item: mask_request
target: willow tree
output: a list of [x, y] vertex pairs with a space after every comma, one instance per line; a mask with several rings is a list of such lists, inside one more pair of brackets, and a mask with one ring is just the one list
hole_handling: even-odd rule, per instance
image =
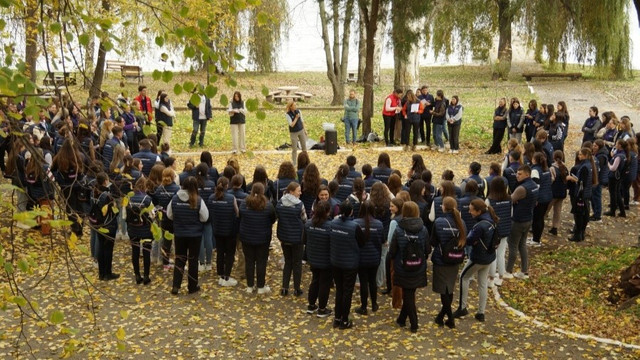
[[249, 24], [247, 44], [249, 52], [249, 60], [259, 72], [274, 72], [277, 67], [277, 50], [280, 46], [284, 27], [288, 24], [288, 5], [286, 0], [272, 0], [268, 2], [266, 1], [255, 7], [249, 13]]
[[[347, 77], [348, 60], [351, 29], [351, 24], [354, 12], [354, 4], [355, 0], [346, 0], [343, 7], [341, 0], [331, 0], [331, 12], [327, 13], [326, 5], [324, 0], [318, 1], [322, 31], [322, 38], [324, 46], [325, 59], [327, 70], [327, 76], [332, 85], [333, 97], [331, 105], [339, 105], [343, 103], [344, 99], [344, 87]], [[332, 29], [330, 39], [329, 28], [330, 24]]]
[[[388, 23], [390, 2], [383, 2], [380, 6], [380, 12], [381, 16], [378, 16], [376, 37], [374, 41], [373, 76], [375, 85], [380, 83], [380, 65], [385, 35]], [[359, 9], [359, 28], [358, 51], [358, 61], [357, 84], [359, 86], [364, 86], [364, 75], [366, 64], [366, 51], [367, 41], [366, 34], [367, 32], [361, 6]]]

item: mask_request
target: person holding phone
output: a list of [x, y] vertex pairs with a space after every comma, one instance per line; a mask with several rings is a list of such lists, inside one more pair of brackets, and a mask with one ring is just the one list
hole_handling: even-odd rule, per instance
[[292, 151], [292, 162], [295, 167], [297, 160], [297, 154], [298, 146], [299, 144], [303, 151], [307, 151], [307, 134], [301, 113], [298, 109], [295, 101], [290, 101], [286, 107], [286, 116], [289, 126]]

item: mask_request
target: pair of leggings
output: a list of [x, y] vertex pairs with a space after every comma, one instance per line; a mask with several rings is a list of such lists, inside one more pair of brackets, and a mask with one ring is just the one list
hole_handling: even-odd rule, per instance
[[417, 311], [415, 303], [415, 296], [416, 288], [402, 288], [403, 300], [402, 306], [397, 322], [401, 324], [405, 324], [408, 316], [411, 325], [411, 329], [418, 329], [418, 322]]
[[393, 143], [394, 141], [394, 131], [396, 120], [396, 115], [391, 116], [383, 115], [384, 127], [384, 135], [385, 145], [389, 145]]
[[343, 323], [347, 323], [349, 319], [350, 309], [351, 309], [352, 297], [353, 292], [357, 275], [357, 269], [348, 269], [333, 267], [332, 272], [336, 287], [335, 308], [335, 320], [338, 320]]
[[143, 273], [145, 279], [149, 278], [150, 269], [151, 261], [151, 251], [152, 239], [142, 239], [138, 237], [134, 237], [130, 239], [131, 243], [132, 251], [132, 262], [135, 276], [138, 278], [140, 277], [140, 252], [142, 247], [143, 255]]
[[294, 286], [294, 290], [300, 290], [302, 271], [302, 258], [304, 246], [303, 244], [288, 244], [282, 243], [282, 249], [285, 262], [283, 272], [282, 289], [289, 289], [290, 281], [293, 272]]
[[269, 252], [269, 243], [259, 244], [242, 243], [242, 247], [245, 260], [245, 274], [248, 287], [253, 288], [255, 284], [259, 288], [264, 288], [265, 286], [266, 269]]
[[317, 300], [319, 309], [326, 309], [332, 282], [332, 273], [330, 268], [324, 269], [311, 268], [312, 277], [308, 292], [308, 305], [315, 305]]
[[358, 275], [360, 282], [360, 291], [361, 307], [367, 309], [368, 299], [370, 295], [371, 301], [372, 306], [377, 304], [377, 290], [376, 275], [378, 270], [378, 266], [360, 267], [358, 270]]
[[219, 277], [224, 277], [226, 281], [230, 277], [235, 258], [236, 248], [236, 236], [232, 235], [226, 236], [222, 236], [218, 235], [216, 238], [216, 247], [217, 251], [216, 258], [216, 267], [217, 273]]
[[526, 222], [512, 222], [512, 226], [510, 235], [508, 239], [508, 244], [509, 252], [506, 270], [508, 273], [512, 273], [518, 253], [520, 254], [521, 262], [521, 271], [526, 274], [528, 271], [528, 255], [526, 242], [528, 231], [533, 221], [528, 221]]
[[549, 202], [542, 203], [538, 202], [533, 211], [532, 229], [533, 235], [533, 241], [539, 243], [540, 243], [542, 234], [544, 229], [544, 221], [545, 215], [549, 206]]
[[202, 236], [190, 237], [175, 236], [175, 264], [173, 278], [173, 288], [180, 289], [186, 264], [188, 263], [188, 290], [191, 292], [196, 290], [198, 286], [198, 260]]
[[479, 264], [475, 263], [469, 259], [464, 266], [460, 276], [460, 282], [459, 309], [466, 309], [469, 291], [469, 284], [472, 277], [477, 273], [477, 277], [479, 298], [479, 304], [477, 313], [484, 314], [487, 300], [489, 269], [490, 271], [491, 264]]

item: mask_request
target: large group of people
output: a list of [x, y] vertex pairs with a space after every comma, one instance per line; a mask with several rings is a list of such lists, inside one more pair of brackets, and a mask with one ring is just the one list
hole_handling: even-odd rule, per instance
[[[151, 284], [151, 266], [157, 264], [173, 275], [171, 294], [178, 295], [186, 274], [189, 294], [201, 291], [198, 273], [215, 269], [219, 286], [232, 287], [240, 282], [231, 276], [234, 268], [245, 279], [245, 293], [265, 294], [271, 292], [266, 275], [272, 244], [274, 222], [283, 257], [280, 296], [301, 296], [308, 291], [307, 313], [323, 318], [333, 316], [333, 327], [344, 329], [354, 326], [350, 315], [354, 288], [359, 280], [360, 306], [354, 311], [363, 315], [379, 310], [378, 292], [391, 295], [394, 308], [400, 309], [396, 324], [417, 332], [416, 289], [427, 286], [428, 258], [432, 264], [432, 290], [440, 295], [441, 310], [433, 321], [441, 326], [455, 327], [455, 319], [467, 315], [470, 279], [476, 276], [479, 296], [475, 319], [484, 321], [488, 287], [500, 286], [504, 280], [529, 278], [528, 246], [540, 246], [547, 214], [552, 212], [551, 236], [559, 234], [563, 201], [568, 195], [575, 222], [569, 241], [584, 241], [588, 221], [600, 221], [601, 215], [621, 216], [640, 199], [637, 146], [640, 135], [634, 133], [628, 117], [617, 118], [613, 112], [600, 113], [593, 106], [582, 128], [583, 145], [565, 161], [569, 116], [566, 104], [538, 106], [533, 99], [525, 112], [517, 99], [502, 99], [494, 115], [494, 142], [487, 153], [502, 153], [501, 141], [508, 128], [509, 140], [503, 162], [486, 163], [487, 176], [482, 176], [483, 165], [475, 161], [469, 164], [468, 175], [456, 186], [452, 170], [445, 170], [437, 181], [418, 151], [414, 153], [406, 175], [391, 166], [390, 155], [381, 151], [377, 163], [358, 166], [356, 157], [350, 154], [331, 179], [323, 179], [305, 148], [306, 132], [301, 112], [290, 102], [286, 114], [292, 141], [301, 142], [303, 151], [280, 164], [276, 179], [269, 179], [265, 167], [258, 165], [248, 180], [240, 171], [239, 161], [233, 156], [218, 171], [208, 151], [202, 151], [198, 162], [188, 158], [180, 170], [170, 153], [171, 127], [175, 112], [167, 94], [160, 91], [155, 105], [143, 86], [133, 102], [120, 97], [112, 107], [104, 106], [104, 99], [93, 99], [88, 118], [81, 117], [78, 104], [51, 104], [36, 121], [25, 114], [19, 121], [9, 121], [5, 114], [21, 114], [21, 104], [9, 103], [2, 111], [8, 136], [2, 146], [9, 154], [7, 163], [1, 162], [4, 175], [25, 192], [18, 192], [17, 211], [25, 211], [63, 199], [73, 235], [80, 238], [89, 225], [91, 252], [101, 281], [120, 278], [112, 269], [114, 241], [122, 239], [130, 242], [133, 274], [136, 284]], [[447, 101], [440, 89], [433, 98], [425, 85], [417, 93], [397, 91], [387, 97], [383, 109], [386, 145], [393, 144], [395, 121], [402, 121], [402, 145], [413, 150], [421, 140], [429, 144], [432, 124], [435, 149], [444, 152], [445, 121], [451, 152], [457, 152], [462, 109], [457, 96]], [[244, 106], [240, 92], [235, 93], [228, 110], [233, 130], [233, 152], [244, 152]], [[211, 104], [204, 96], [198, 105], [191, 104], [194, 125], [190, 143], [203, 145], [206, 123], [211, 117]], [[353, 130], [359, 105], [352, 95], [345, 103], [345, 125]], [[609, 211], [602, 213], [602, 187], [608, 187], [610, 196]], [[304, 262], [310, 265], [311, 281], [307, 288], [302, 285]], [[333, 310], [328, 306], [332, 283], [336, 292]], [[158, 127], [154, 133], [141, 131], [154, 120]], [[457, 309], [453, 307], [456, 288], [459, 296]], [[62, 193], [55, 194], [56, 182]], [[520, 256], [519, 272], [514, 270]], [[351, 130], [347, 142], [356, 135]], [[46, 222], [39, 224], [45, 232]]]

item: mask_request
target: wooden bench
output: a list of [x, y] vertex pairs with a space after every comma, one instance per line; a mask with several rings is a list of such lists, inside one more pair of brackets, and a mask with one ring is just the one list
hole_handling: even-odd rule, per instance
[[113, 71], [121, 71], [121, 67], [127, 64], [123, 61], [119, 60], [107, 60], [106, 63], [106, 72]]
[[303, 97], [302, 96], [293, 94], [284, 94], [282, 95], [277, 95], [273, 96], [274, 101], [278, 103], [282, 103], [282, 100], [295, 100], [293, 101], [299, 100]]
[[66, 72], [60, 73], [52, 72], [48, 72], [43, 80], [43, 85], [55, 87], [56, 86], [61, 86], [76, 85], [77, 83], [75, 73]]
[[525, 81], [530, 81], [535, 77], [551, 77], [558, 78], [567, 77], [572, 79], [570, 80], [576, 80], [582, 77], [582, 73], [548, 73], [541, 72], [537, 73], [523, 73], [522, 76], [527, 80]]
[[270, 102], [272, 102], [274, 100], [274, 96], [280, 95], [283, 92], [281, 91], [270, 91], [266, 97], [266, 100]]
[[143, 76], [141, 66], [123, 65], [121, 67], [121, 73], [123, 78], [128, 79], [137, 79], [139, 84], [144, 81], [143, 80], [144, 74]]
[[301, 96], [301, 100], [302, 100], [306, 101], [311, 99], [313, 96], [313, 94], [305, 92], [295, 92], [295, 94]]
[[357, 81], [356, 77], [356, 73], [354, 72], [349, 72], [346, 80], [348, 84], [350, 82], [355, 82]]

